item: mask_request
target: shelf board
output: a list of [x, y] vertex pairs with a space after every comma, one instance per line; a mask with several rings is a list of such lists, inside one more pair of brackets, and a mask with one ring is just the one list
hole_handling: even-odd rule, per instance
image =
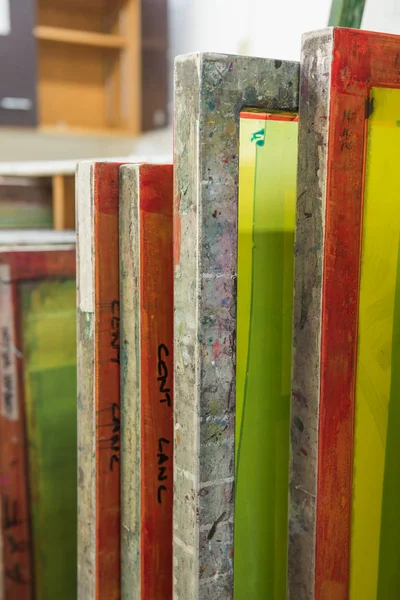
[[118, 138], [129, 138], [133, 139], [136, 137], [134, 133], [128, 129], [114, 128], [94, 129], [94, 128], [71, 126], [43, 125], [39, 125], [37, 131], [44, 134], [58, 136], [70, 136], [83, 137], [85, 138], [90, 137], [105, 138], [103, 137]]
[[47, 26], [36, 26], [33, 31], [34, 35], [37, 39], [57, 42], [68, 43], [102, 48], [119, 50], [124, 49], [127, 44], [127, 41], [125, 37], [117, 35], [96, 33], [92, 32], [69, 29]]

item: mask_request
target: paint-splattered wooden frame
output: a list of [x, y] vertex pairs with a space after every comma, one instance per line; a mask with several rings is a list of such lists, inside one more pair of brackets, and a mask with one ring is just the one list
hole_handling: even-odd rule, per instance
[[80, 163], [77, 170], [77, 288], [78, 372], [78, 599], [83, 600], [89, 598], [118, 600], [120, 596], [120, 413], [119, 266], [119, 163], [95, 163]]
[[241, 109], [262, 109], [268, 112], [298, 112], [298, 63], [222, 55], [202, 54], [178, 58], [175, 67], [174, 163], [175, 167], [174, 251], [175, 271], [175, 419], [174, 502], [174, 593], [176, 597], [197, 600], [212, 598], [228, 599], [233, 597], [233, 556], [235, 413], [235, 359], [238, 191], [239, 122]]
[[292, 456], [290, 499], [289, 597], [293, 600], [332, 598], [346, 600], [349, 593], [354, 411], [364, 172], [368, 117], [371, 111], [370, 92], [372, 86], [400, 88], [400, 37], [347, 29], [331, 29], [306, 35], [303, 39], [301, 63], [298, 194], [295, 269], [294, 342], [292, 402]]
[[122, 561], [122, 599], [172, 598], [172, 557], [173, 435], [173, 274], [172, 243], [173, 165], [124, 165], [120, 170], [120, 257], [121, 323], [121, 401], [122, 465], [121, 518]]
[[2, 549], [0, 583], [3, 587], [0, 591], [0, 596], [6, 598], [19, 598], [29, 600], [35, 596], [35, 589], [31, 534], [28, 463], [25, 416], [23, 363], [22, 344], [20, 293], [18, 287], [22, 283], [53, 279], [69, 279], [75, 277], [75, 247], [69, 245], [52, 249], [47, 247], [9, 248], [0, 252], [0, 343], [1, 353], [0, 376], [0, 399], [1, 403], [0, 418], [0, 482], [2, 527], [1, 525]]

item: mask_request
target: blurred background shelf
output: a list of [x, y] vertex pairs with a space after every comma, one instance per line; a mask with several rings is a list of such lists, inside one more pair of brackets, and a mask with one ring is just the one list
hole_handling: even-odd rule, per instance
[[50, 41], [82, 45], [92, 46], [100, 48], [105, 48], [117, 50], [122, 49], [129, 45], [129, 40], [122, 36], [109, 34], [95, 33], [88, 31], [82, 31], [57, 27], [45, 26], [39, 26], [34, 28], [34, 35], [36, 39]]
[[162, 160], [170, 160], [172, 136], [168, 126], [168, 27], [167, 0], [8, 0], [10, 23], [9, 30], [0, 34], [0, 56], [13, 58], [0, 61], [0, 160], [7, 161], [0, 164], [0, 231], [52, 231], [74, 230], [75, 224], [75, 168], [78, 160], [103, 157], [109, 160], [116, 155], [126, 160], [133, 156], [147, 157], [151, 161], [157, 154]]
[[53, 229], [58, 231], [67, 230], [73, 230], [75, 226], [75, 179], [74, 174], [60, 172], [54, 175], [18, 176], [0, 176], [0, 221], [2, 230], [45, 229]]
[[[12, 231], [18, 231], [19, 239], [24, 239], [23, 230], [29, 239], [31, 229], [45, 232], [51, 230], [58, 232], [65, 231], [73, 231], [75, 227], [75, 174], [77, 161], [68, 160], [64, 161], [46, 161], [11, 163], [0, 163], [0, 236], [8, 231], [12, 239]], [[104, 161], [121, 162], [142, 162], [164, 164], [172, 163], [172, 154], [144, 154], [121, 157], [108, 157]]]
[[10, 29], [7, 35], [0, 35], [0, 56], [13, 56], [13, 61], [0, 61], [0, 126], [32, 128], [43, 133], [60, 133], [80, 136], [101, 135], [136, 137], [142, 132], [167, 126], [168, 86], [167, 0], [16, 0], [9, 3]]
[[37, 12], [38, 24], [33, 30], [38, 40], [38, 122], [41, 127], [56, 127], [60, 124], [66, 129], [83, 128], [97, 130], [123, 130], [132, 135], [137, 135], [141, 129], [140, 107], [141, 103], [141, 0], [130, 0], [114, 3], [101, 0], [78, 3], [61, 0], [37, 0]]

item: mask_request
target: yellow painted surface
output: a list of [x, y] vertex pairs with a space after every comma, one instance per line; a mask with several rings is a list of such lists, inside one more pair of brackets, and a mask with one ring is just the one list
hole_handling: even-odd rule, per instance
[[393, 368], [400, 369], [400, 365], [391, 365], [400, 222], [399, 165], [400, 133], [400, 90], [373, 88], [372, 93], [374, 100], [374, 110], [369, 122], [364, 207], [359, 315], [359, 327], [356, 393], [352, 526], [351, 547], [351, 563], [350, 600], [377, 600], [379, 560], [381, 538], [382, 494], [385, 469], [385, 457], [387, 437], [388, 413]]
[[246, 600], [255, 598], [284, 599], [286, 590], [288, 469], [289, 461], [289, 418], [294, 239], [297, 153], [297, 121], [271, 118], [260, 119], [241, 117], [239, 168], [238, 277], [237, 315], [236, 412], [235, 548], [235, 575], [234, 592], [235, 600]]
[[[248, 333], [250, 325], [252, 265], [252, 249], [253, 211], [255, 187], [256, 144], [249, 142], [254, 132], [263, 129], [266, 121], [241, 118], [240, 125], [239, 196], [238, 220], [240, 224], [240, 251], [238, 255], [238, 273], [240, 273], [240, 301], [237, 308], [237, 321], [243, 325], [237, 328], [237, 346], [240, 350], [240, 355], [236, 367], [236, 431], [240, 433], [241, 430], [245, 392], [246, 362], [245, 358], [248, 354]], [[238, 465], [237, 456], [239, 444], [235, 444], [235, 450], [236, 470]]]

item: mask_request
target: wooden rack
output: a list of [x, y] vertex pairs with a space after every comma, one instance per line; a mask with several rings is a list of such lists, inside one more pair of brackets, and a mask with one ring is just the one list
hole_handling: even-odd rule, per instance
[[37, 23], [33, 32], [38, 44], [38, 99], [39, 127], [47, 131], [54, 131], [87, 133], [91, 131], [95, 133], [110, 132], [114, 135], [136, 135], [140, 129], [141, 28], [140, 9], [140, 0], [87, 0], [83, 2], [75, 0], [38, 0]]

